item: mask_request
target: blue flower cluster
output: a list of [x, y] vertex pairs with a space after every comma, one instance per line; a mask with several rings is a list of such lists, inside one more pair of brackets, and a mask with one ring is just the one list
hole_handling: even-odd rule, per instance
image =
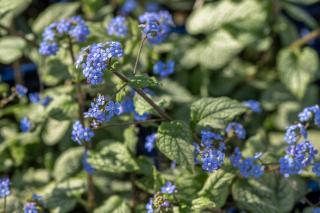
[[77, 121], [73, 124], [72, 133], [72, 139], [75, 143], [76, 142], [81, 145], [85, 142], [91, 142], [91, 140], [94, 135], [93, 131], [89, 128], [88, 127], [84, 127], [80, 122], [81, 121]]
[[20, 98], [25, 96], [27, 94], [28, 90], [27, 88], [22, 85], [18, 84], [17, 84], [15, 88], [15, 90], [17, 94]]
[[299, 121], [303, 123], [308, 122], [310, 122], [311, 119], [314, 119], [314, 124], [319, 127], [320, 127], [320, 107], [317, 105], [313, 105], [315, 106], [306, 107], [302, 112], [298, 114]]
[[[205, 130], [204, 129], [201, 133], [201, 148], [198, 144], [194, 143], [195, 149], [195, 163], [200, 164], [202, 164], [202, 169], [207, 172], [212, 172], [220, 168], [224, 162], [226, 148], [224, 143], [222, 142], [224, 139], [222, 135]], [[219, 143], [214, 144], [214, 141]]]
[[23, 132], [29, 132], [31, 130], [32, 126], [32, 125], [30, 121], [27, 117], [23, 117], [20, 121], [20, 130]]
[[[301, 173], [303, 169], [312, 164], [318, 151], [308, 139], [308, 135], [306, 127], [313, 118], [315, 126], [319, 126], [320, 113], [319, 105], [314, 106], [306, 107], [303, 111], [298, 114], [298, 118], [301, 123], [294, 124], [288, 127], [285, 133], [284, 140], [289, 144], [286, 150], [286, 155], [279, 159], [280, 169], [280, 173], [287, 177], [291, 175], [297, 174]], [[316, 175], [320, 175], [320, 163], [315, 163], [312, 170]]]
[[47, 56], [51, 55], [55, 55], [58, 51], [59, 50], [59, 46], [58, 44], [60, 39], [62, 39], [66, 37], [69, 37], [73, 39], [78, 42], [84, 42], [87, 38], [90, 33], [89, 29], [86, 24], [84, 20], [79, 16], [74, 16], [72, 17], [67, 19], [63, 19], [58, 22], [55, 22], [49, 25], [44, 31], [42, 35], [43, 39], [40, 45], [40, 46], [39, 50], [40, 54]]
[[283, 158], [282, 156], [279, 161], [280, 165], [280, 173], [287, 177], [290, 175], [296, 174], [300, 174], [304, 168], [310, 165], [314, 159], [316, 154], [317, 154], [317, 151], [313, 145], [307, 140], [305, 140], [300, 143], [295, 145], [290, 145], [287, 147], [286, 154]]
[[146, 205], [146, 207], [147, 213], [151, 213], [156, 212], [153, 210], [164, 210], [164, 212], [168, 212], [169, 209], [173, 200], [173, 197], [169, 197], [176, 191], [176, 186], [170, 182], [168, 180], [162, 188], [161, 186], [161, 192], [156, 193], [152, 198], [151, 197]]
[[154, 148], [156, 142], [157, 136], [157, 135], [158, 134], [154, 133], [149, 135], [146, 137], [145, 150], [146, 148], [147, 152], [151, 152]]
[[174, 61], [170, 60], [166, 63], [161, 61], [156, 62], [153, 67], [153, 73], [160, 76], [162, 78], [164, 78], [174, 73], [174, 68], [175, 64]]
[[0, 198], [3, 198], [8, 196], [8, 194], [9, 196], [11, 192], [10, 191], [10, 182], [9, 178], [1, 178], [0, 181]]
[[284, 138], [284, 139], [288, 144], [292, 144], [297, 143], [301, 136], [305, 139], [308, 137], [307, 131], [303, 125], [299, 123], [297, 124], [292, 125], [288, 127], [287, 126], [286, 132]]
[[171, 26], [173, 26], [174, 25], [173, 20], [171, 14], [167, 11], [161, 11], [157, 12], [147, 12], [140, 16], [138, 21], [142, 24], [144, 33], [147, 37], [150, 43], [154, 44], [158, 44], [164, 41], [168, 36], [170, 32]]
[[53, 99], [53, 98], [49, 96], [45, 96], [44, 98], [41, 98], [39, 93], [35, 92], [36, 93], [30, 93], [29, 96], [29, 101], [34, 104], [40, 104], [45, 107], [49, 105]]
[[246, 100], [248, 101], [244, 101], [243, 104], [253, 112], [257, 113], [261, 113], [262, 112], [262, 108], [260, 102], [253, 100]]
[[120, 43], [113, 41], [101, 43], [94, 44], [85, 48], [81, 50], [76, 62], [76, 68], [82, 70], [83, 74], [87, 80], [88, 83], [94, 85], [102, 84], [104, 82], [103, 78], [104, 74], [102, 73], [107, 69], [109, 60], [116, 58], [119, 58], [123, 56], [124, 52]]
[[37, 213], [39, 212], [37, 207], [36, 204], [37, 203], [31, 202], [27, 203], [26, 203], [24, 207], [24, 213]]
[[262, 176], [264, 172], [264, 166], [258, 163], [258, 159], [261, 157], [261, 153], [256, 153], [254, 157], [249, 157], [244, 159], [240, 150], [239, 147], [236, 147], [236, 148], [233, 155], [230, 156], [230, 160], [232, 164], [234, 167], [239, 169], [241, 175], [247, 178], [250, 177], [258, 178]]
[[128, 28], [126, 20], [126, 18], [121, 16], [116, 16], [118, 17], [113, 18], [110, 22], [107, 28], [108, 35], [113, 36], [121, 37], [125, 37], [128, 33]]
[[100, 94], [98, 94], [96, 98], [92, 101], [90, 107], [87, 112], [84, 113], [84, 117], [93, 119], [91, 125], [95, 128], [104, 122], [108, 122], [113, 117], [121, 114], [121, 104], [113, 101], [107, 101], [106, 97]]
[[246, 136], [246, 132], [244, 128], [241, 123], [232, 122], [228, 124], [225, 130], [229, 135], [234, 135], [240, 140], [244, 140]]

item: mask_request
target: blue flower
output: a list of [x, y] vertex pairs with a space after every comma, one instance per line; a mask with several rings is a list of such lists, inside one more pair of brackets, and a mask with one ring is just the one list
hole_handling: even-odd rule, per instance
[[312, 213], [320, 213], [320, 208], [318, 207], [314, 208], [312, 208]]
[[11, 192], [10, 191], [10, 182], [9, 178], [1, 178], [0, 181], [0, 198], [3, 198], [8, 196], [8, 194], [9, 196]]
[[262, 111], [262, 110], [260, 102], [253, 100], [249, 100], [245, 101], [242, 103], [252, 111], [256, 113], [261, 113]]
[[29, 99], [31, 103], [36, 104], [38, 104], [39, 103], [41, 99], [39, 93], [30, 93], [29, 95]]
[[124, 52], [119, 42], [109, 41], [111, 42], [100, 43], [91, 45], [81, 50], [76, 62], [76, 68], [81, 69], [88, 83], [94, 85], [102, 84], [104, 82], [103, 75], [104, 77], [104, 72], [107, 68], [108, 63], [111, 59], [118, 58], [122, 57]]
[[53, 99], [52, 97], [48, 96], [47, 96], [41, 100], [41, 104], [45, 107], [49, 105]]
[[18, 84], [17, 84], [15, 88], [15, 90], [17, 94], [20, 98], [25, 96], [27, 94], [28, 90], [27, 88], [22, 85]]
[[157, 12], [147, 12], [140, 16], [139, 20], [143, 27], [143, 31], [144, 33], [152, 44], [158, 44], [164, 41], [167, 37], [170, 32], [170, 28], [174, 25], [172, 17], [168, 11], [161, 11]]
[[207, 172], [211, 172], [210, 173], [220, 168], [222, 165], [224, 161], [225, 154], [222, 150], [213, 148], [211, 149], [206, 149], [202, 152], [201, 156], [202, 160], [202, 169]]
[[79, 122], [81, 121], [77, 121], [73, 124], [72, 133], [72, 139], [75, 143], [76, 142], [81, 145], [84, 143], [82, 142], [91, 142], [91, 140], [94, 135], [93, 131], [89, 128], [87, 127], [83, 127], [83, 125]]
[[302, 124], [298, 123], [299, 124], [292, 125], [288, 127], [287, 126], [286, 132], [284, 138], [285, 141], [289, 144], [293, 144], [297, 142], [301, 136], [305, 139], [307, 138], [307, 132], [305, 128]]
[[155, 2], [147, 2], [145, 6], [147, 12], [154, 12], [158, 11], [160, 7], [159, 3]]
[[30, 202], [28, 203], [26, 203], [24, 207], [24, 213], [37, 213], [39, 212], [37, 208], [36, 203]]
[[127, 14], [133, 11], [137, 7], [137, 3], [136, 0], [126, 0], [122, 7], [121, 6], [121, 11], [126, 14]]
[[239, 148], [237, 146], [236, 148], [233, 155], [230, 156], [230, 160], [233, 167], [238, 168], [242, 176], [248, 178], [250, 177], [259, 178], [263, 175], [264, 171], [264, 167], [263, 166], [259, 164], [257, 160], [259, 159], [261, 155], [260, 153], [256, 153], [253, 158], [251, 157], [247, 157], [249, 158], [242, 159], [242, 154]]
[[174, 61], [171, 60], [166, 63], [165, 63], [161, 61], [156, 62], [156, 63], [153, 67], [153, 73], [157, 75], [158, 75], [163, 78], [168, 76], [173, 73], [174, 73], [174, 68], [175, 64]]
[[116, 16], [118, 17], [113, 18], [110, 22], [107, 29], [108, 35], [112, 36], [125, 37], [128, 33], [128, 28], [125, 17], [120, 16]]
[[214, 140], [220, 141], [224, 139], [220, 134], [211, 132], [210, 131], [202, 130], [201, 133], [201, 139], [202, 145], [203, 145], [208, 148], [212, 146], [214, 144], [212, 144]]
[[109, 101], [105, 108], [106, 112], [108, 112], [107, 118], [108, 118], [109, 121], [113, 116], [118, 115], [121, 113], [121, 104], [116, 102], [110, 101]]
[[104, 110], [104, 106], [106, 102], [106, 98], [100, 94], [98, 94], [96, 98], [91, 103], [90, 107], [87, 112], [84, 113], [84, 117], [87, 118], [91, 118], [95, 119], [95, 121], [99, 124], [100, 124], [107, 120], [107, 117]]
[[313, 172], [318, 176], [320, 176], [320, 163], [316, 163], [313, 165], [312, 172]]
[[302, 122], [308, 122], [313, 118], [314, 118], [314, 122], [316, 126], [320, 127], [320, 107], [317, 105], [313, 105], [315, 106], [306, 107], [303, 111], [298, 114], [299, 121]]
[[226, 128], [226, 132], [229, 134], [234, 133], [238, 139], [242, 140], [245, 139], [246, 135], [246, 132], [243, 126], [242, 125], [242, 124], [234, 122], [232, 122], [228, 124]]
[[157, 137], [156, 133], [154, 133], [149, 135], [146, 137], [145, 150], [146, 148], [147, 152], [151, 152], [154, 148], [154, 147]]
[[39, 50], [40, 54], [47, 56], [51, 55], [55, 55], [58, 51], [59, 50], [59, 46], [58, 44], [60, 40], [66, 38], [64, 37], [68, 36], [78, 42], [84, 42], [87, 38], [90, 33], [89, 29], [86, 24], [84, 20], [79, 16], [74, 16], [72, 17], [67, 19], [63, 19], [58, 22], [55, 22], [49, 25], [44, 31], [42, 35], [43, 40], [41, 42]]
[[127, 98], [121, 102], [121, 114], [124, 113], [131, 113], [135, 111], [135, 108], [134, 103], [132, 98]]
[[147, 213], [153, 213], [154, 212], [153, 209], [153, 203], [152, 198], [150, 198], [148, 204], [147, 202], [146, 207]]
[[20, 121], [20, 130], [23, 132], [29, 132], [31, 129], [32, 125], [30, 121], [27, 117], [23, 117]]
[[162, 188], [161, 186], [161, 192], [165, 194], [170, 194], [174, 193], [174, 192], [176, 188], [177, 187], [170, 182], [168, 180]]
[[87, 151], [85, 151], [83, 156], [82, 159], [82, 164], [84, 169], [87, 173], [92, 175], [94, 173], [94, 169], [89, 163], [87, 160], [88, 155]]
[[134, 120], [137, 121], [144, 121], [148, 119], [149, 118], [149, 114], [146, 112], [144, 114], [140, 115], [139, 113], [135, 112], [134, 113]]

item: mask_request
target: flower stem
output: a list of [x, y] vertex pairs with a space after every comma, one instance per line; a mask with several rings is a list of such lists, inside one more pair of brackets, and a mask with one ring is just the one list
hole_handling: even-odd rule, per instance
[[[87, 173], [87, 189], [88, 193], [87, 198], [87, 204], [88, 212], [93, 212], [94, 206], [94, 201], [95, 199], [94, 194], [94, 190], [93, 177], [91, 174]], [[84, 114], [85, 97], [82, 90], [80, 82], [77, 80], [76, 84], [77, 92], [78, 100], [77, 98], [79, 110], [79, 119], [82, 125], [85, 126], [83, 112]], [[75, 64], [75, 55], [73, 49], [73, 45], [72, 40], [69, 36], [68, 40], [69, 42], [69, 49], [72, 60], [72, 63]], [[92, 148], [91, 147], [89, 143], [85, 143], [84, 146], [85, 152]]]
[[301, 38], [300, 38], [292, 43], [289, 47], [290, 49], [294, 49], [298, 48], [311, 41], [315, 39], [320, 36], [320, 28], [318, 29], [317, 29], [309, 33]]
[[[172, 120], [170, 116], [157, 105], [153, 100], [146, 95], [142, 89], [138, 88], [132, 87], [151, 107], [153, 107], [164, 120], [170, 121]], [[126, 83], [130, 83], [130, 78], [129, 80], [126, 76], [119, 72], [115, 71], [112, 72], [120, 79]]]
[[4, 196], [4, 200], [3, 207], [4, 205], [3, 212], [4, 213], [6, 213], [6, 196]]
[[133, 75], [135, 75], [137, 70], [138, 62], [139, 62], [142, 50], [142, 49], [147, 38], [148, 37], [144, 36], [140, 44], [140, 45], [137, 57], [135, 63], [133, 71]]

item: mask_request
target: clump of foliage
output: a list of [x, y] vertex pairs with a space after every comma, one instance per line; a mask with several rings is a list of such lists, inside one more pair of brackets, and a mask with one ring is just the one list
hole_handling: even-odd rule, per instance
[[[317, 21], [302, 9], [300, 5], [312, 5], [316, 0], [292, 0], [278, 1], [262, 0], [181, 1], [168, 1], [165, 8], [155, 2], [144, 4], [134, 0], [106, 3], [101, 0], [52, 4], [36, 17], [26, 21], [22, 13], [31, 5], [31, 1], [13, 0], [1, 2], [0, 17], [0, 63], [15, 65], [16, 83], [11, 89], [7, 83], [1, 83], [0, 120], [0, 197], [3, 201], [0, 206], [5, 212], [24, 212], [28, 213], [47, 212], [179, 212], [226, 211], [234, 208], [250, 212], [291, 212], [296, 203], [305, 200], [308, 192], [307, 181], [315, 182], [320, 174], [319, 142], [320, 109], [317, 104], [319, 95], [317, 85], [319, 65], [318, 55], [310, 42], [320, 35]], [[18, 76], [22, 60], [30, 61], [37, 66], [39, 86], [37, 90], [28, 88]], [[312, 31], [301, 37], [293, 21], [304, 23]], [[318, 211], [317, 204], [308, 203], [310, 208], [303, 211]], [[187, 33], [176, 32], [180, 24], [185, 24]], [[174, 16], [166, 8], [174, 12]]]

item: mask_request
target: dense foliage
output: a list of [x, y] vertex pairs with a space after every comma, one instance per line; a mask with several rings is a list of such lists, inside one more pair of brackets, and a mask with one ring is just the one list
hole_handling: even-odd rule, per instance
[[[0, 209], [6, 212], [122, 212], [239, 212], [243, 210], [247, 212], [319, 212], [318, 204], [307, 200], [307, 193], [318, 188], [310, 188], [310, 182], [318, 187], [320, 172], [319, 141], [320, 114], [318, 85], [319, 75], [319, 63], [318, 54], [312, 43], [320, 34], [318, 22], [304, 10], [303, 6], [312, 6], [318, 0], [270, 0], [170, 1], [149, 2], [130, 0], [123, 1], [83, 0], [52, 4], [35, 16], [30, 17], [25, 13], [37, 3], [30, 0], [0, 0], [0, 63], [14, 66], [15, 85], [11, 87], [8, 83], [0, 82]], [[37, 77], [32, 86], [24, 84], [20, 73], [23, 62], [31, 62], [37, 66]], [[296, 23], [300, 23], [308, 29], [302, 36]]]

